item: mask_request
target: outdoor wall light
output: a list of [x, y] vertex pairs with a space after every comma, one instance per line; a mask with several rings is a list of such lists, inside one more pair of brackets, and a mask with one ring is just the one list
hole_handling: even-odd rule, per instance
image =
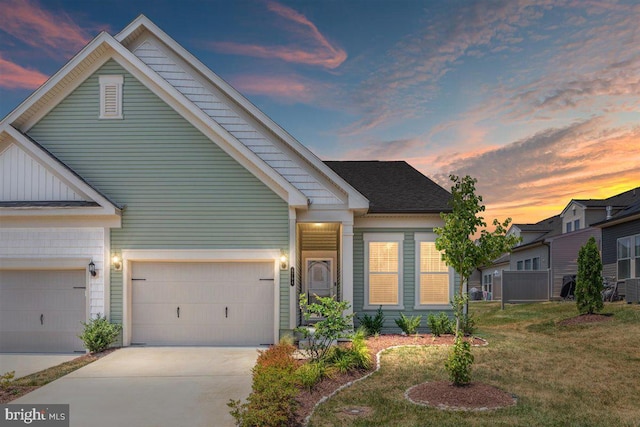
[[122, 268], [122, 262], [121, 258], [117, 255], [114, 255], [112, 258], [112, 264], [114, 268], [116, 271], [120, 271]]
[[88, 266], [89, 268], [89, 272], [92, 277], [95, 277], [97, 274], [95, 267], [95, 263], [91, 260]]
[[283, 253], [280, 258], [280, 268], [281, 270], [285, 270], [289, 267], [288, 266], [287, 260], [288, 262], [287, 256]]

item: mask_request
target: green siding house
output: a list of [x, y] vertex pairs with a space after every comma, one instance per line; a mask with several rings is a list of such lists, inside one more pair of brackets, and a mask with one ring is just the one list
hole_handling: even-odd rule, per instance
[[449, 211], [449, 193], [404, 162], [364, 161], [322, 161], [145, 17], [140, 16], [116, 36], [101, 33], [0, 123], [0, 315], [0, 352], [83, 350], [77, 336], [82, 322], [101, 313], [123, 326], [122, 345], [269, 345], [301, 324], [299, 294], [329, 296], [348, 301], [359, 315], [384, 308], [390, 331], [398, 313], [417, 314], [448, 310], [455, 278], [434, 247], [434, 228], [441, 225], [440, 213]]

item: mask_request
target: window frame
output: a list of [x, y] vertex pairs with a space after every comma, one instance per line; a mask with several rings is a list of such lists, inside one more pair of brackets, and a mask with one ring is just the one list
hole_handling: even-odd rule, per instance
[[[618, 280], [623, 280], [633, 278], [640, 278], [640, 234], [621, 237], [616, 240], [616, 276]], [[627, 256], [622, 258], [620, 256], [620, 242], [627, 239], [629, 243]], [[629, 277], [620, 277], [620, 261], [627, 261], [628, 265]]]
[[580, 229], [580, 219], [575, 219], [573, 222], [573, 227], [574, 231], [576, 231]]
[[[100, 92], [99, 90], [100, 104], [99, 119], [109, 120], [114, 119], [119, 120], [123, 119], [123, 85], [124, 79], [123, 75], [99, 75], [99, 82]], [[115, 114], [106, 112], [106, 92], [107, 88], [112, 86], [114, 86], [116, 90], [116, 106], [117, 110]]]
[[483, 292], [488, 292], [492, 293], [493, 285], [493, 273], [485, 273], [484, 275], [483, 273], [482, 284], [482, 288]]
[[[377, 310], [380, 306], [384, 310], [404, 310], [404, 305], [403, 301], [404, 293], [403, 273], [404, 257], [404, 233], [363, 233], [364, 249], [364, 297], [363, 310]], [[370, 254], [369, 243], [385, 243], [390, 242], [398, 243], [398, 304], [370, 304], [370, 265], [369, 256]]]
[[524, 271], [524, 260], [519, 260], [517, 261], [516, 262], [516, 271]]
[[415, 233], [414, 237], [415, 241], [415, 284], [414, 307], [415, 310], [441, 310], [450, 309], [451, 305], [450, 303], [453, 299], [454, 295], [455, 281], [455, 272], [452, 267], [448, 267], [448, 291], [449, 301], [436, 304], [422, 304], [420, 297], [420, 284], [421, 264], [420, 260], [421, 256], [421, 243], [431, 243], [435, 242], [437, 235], [434, 233], [422, 232], [424, 233]]
[[565, 224], [566, 231], [564, 232], [569, 233], [570, 233], [574, 230], [572, 230], [573, 223], [570, 221]]

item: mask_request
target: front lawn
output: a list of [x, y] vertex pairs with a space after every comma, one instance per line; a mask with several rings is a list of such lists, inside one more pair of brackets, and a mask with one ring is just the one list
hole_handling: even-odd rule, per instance
[[410, 386], [427, 381], [440, 381], [448, 379], [443, 364], [450, 347], [401, 348], [389, 350], [382, 355], [382, 368], [370, 377], [341, 392], [316, 409], [309, 426], [458, 426], [462, 425], [485, 426], [547, 426], [551, 425], [584, 426], [638, 426], [640, 422], [640, 404], [638, 400], [640, 379], [640, 305], [607, 304], [603, 313], [613, 314], [611, 321], [597, 323], [562, 326], [557, 323], [578, 314], [575, 303], [554, 302], [520, 305], [508, 305], [503, 312], [497, 302], [475, 302], [469, 308], [477, 317], [477, 335], [489, 340], [488, 347], [475, 347], [471, 350], [475, 357], [471, 379], [492, 385], [516, 395], [519, 401], [516, 406], [488, 412], [449, 412], [410, 404], [403, 395]]

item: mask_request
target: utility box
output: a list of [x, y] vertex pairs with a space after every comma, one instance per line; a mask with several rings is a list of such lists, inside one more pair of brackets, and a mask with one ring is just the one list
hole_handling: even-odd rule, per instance
[[640, 303], [640, 279], [636, 278], [632, 279], [625, 279], [625, 298], [628, 303]]

